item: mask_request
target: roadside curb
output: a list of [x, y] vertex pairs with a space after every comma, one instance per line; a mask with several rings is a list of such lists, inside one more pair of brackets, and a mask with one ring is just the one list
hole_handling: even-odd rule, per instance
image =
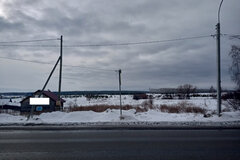
[[32, 122], [26, 123], [12, 123], [6, 124], [0, 123], [0, 130], [151, 130], [172, 129], [240, 129], [240, 121], [231, 121], [229, 122], [92, 122], [70, 123], [51, 123], [30, 123]]

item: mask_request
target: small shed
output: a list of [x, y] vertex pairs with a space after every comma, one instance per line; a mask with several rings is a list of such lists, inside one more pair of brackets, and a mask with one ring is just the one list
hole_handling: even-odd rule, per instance
[[[54, 93], [49, 90], [48, 91], [44, 91], [42, 92], [42, 96], [40, 97], [48, 98], [50, 99], [50, 103], [49, 105], [45, 105], [35, 106], [35, 112], [36, 110], [36, 109], [40, 108], [42, 109], [37, 111], [45, 112], [54, 111], [60, 110], [60, 107], [58, 103], [59, 102], [58, 100], [58, 96]], [[41, 94], [41, 90], [37, 90], [39, 91], [34, 92], [32, 96], [25, 97], [25, 98], [21, 100], [23, 101], [20, 101], [21, 105], [21, 107], [20, 111], [23, 112], [29, 112], [31, 110], [30, 99], [32, 97], [37, 97]], [[60, 103], [61, 101], [61, 106], [63, 107], [65, 100], [61, 98]]]

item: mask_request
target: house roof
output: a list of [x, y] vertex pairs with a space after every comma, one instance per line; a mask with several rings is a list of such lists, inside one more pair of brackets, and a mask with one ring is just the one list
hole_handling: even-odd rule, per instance
[[[42, 94], [56, 102], [58, 100], [58, 96], [49, 90], [47, 91], [43, 91]], [[35, 95], [40, 92], [41, 92], [41, 90], [38, 90], [32, 94]], [[27, 99], [31, 97], [32, 96], [28, 96], [21, 101], [20, 102], [20, 103]], [[64, 103], [65, 101], [65, 100], [61, 98], [61, 102]]]

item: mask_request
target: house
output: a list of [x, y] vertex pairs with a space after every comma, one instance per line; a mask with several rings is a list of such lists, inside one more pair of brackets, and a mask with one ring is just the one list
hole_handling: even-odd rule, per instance
[[133, 97], [134, 100], [144, 99], [148, 99], [148, 97], [145, 93], [143, 94], [134, 94]]
[[9, 110], [16, 111], [20, 111], [20, 106], [12, 105], [5, 104], [0, 106], [0, 111], [6, 110], [5, 111]]
[[[48, 91], [44, 91], [43, 90], [41, 98], [42, 97], [51, 99], [50, 100], [50, 104], [49, 105], [45, 105], [35, 106], [35, 111], [47, 112], [51, 111], [55, 111], [60, 110], [59, 102], [58, 100], [58, 96], [49, 90]], [[29, 103], [31, 97], [39, 97], [39, 96], [41, 93], [41, 91], [39, 90], [35, 92], [34, 92], [32, 96], [29, 96], [25, 98], [21, 101], [20, 100], [21, 106], [21, 107], [20, 111], [23, 112], [28, 112], [30, 111], [32, 106]], [[61, 97], [61, 105], [63, 108], [63, 105], [65, 101]]]

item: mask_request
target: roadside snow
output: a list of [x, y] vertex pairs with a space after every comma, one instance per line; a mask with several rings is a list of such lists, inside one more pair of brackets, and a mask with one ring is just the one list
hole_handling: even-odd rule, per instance
[[35, 116], [31, 121], [26, 121], [26, 117], [22, 116], [15, 116], [7, 114], [0, 114], [0, 124], [21, 123], [31, 123], [42, 124], [40, 123], [49, 124], [71, 123], [94, 122], [224, 122], [239, 121], [240, 124], [240, 111], [234, 112], [223, 112], [221, 117], [214, 115], [208, 118], [204, 118], [202, 114], [184, 113], [177, 114], [171, 113], [171, 114], [158, 111], [154, 110], [150, 110], [147, 112], [135, 113], [135, 110], [123, 111], [123, 115], [124, 119], [120, 121], [119, 114], [119, 110], [113, 110], [108, 110], [104, 112], [99, 113], [91, 111], [80, 111], [67, 113], [65, 112], [59, 112], [43, 113], [39, 116]]
[[2, 113], [0, 113], [0, 123], [4, 124], [9, 123], [20, 123], [26, 120], [26, 117], [22, 116], [16, 116], [8, 114]]

